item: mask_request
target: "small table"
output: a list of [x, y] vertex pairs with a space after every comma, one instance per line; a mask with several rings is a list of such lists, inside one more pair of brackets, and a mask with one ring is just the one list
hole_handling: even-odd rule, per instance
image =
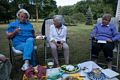
[[[82, 70], [84, 66], [85, 67], [89, 68], [89, 72], [90, 71], [94, 68], [98, 68], [102, 70], [102, 68], [97, 65], [97, 64], [92, 61], [86, 61], [88, 62], [84, 62], [77, 65], [82, 69], [78, 72], [76, 72], [82, 76], [86, 76], [84, 78], [84, 80], [90, 80], [88, 77], [86, 72]], [[51, 69], [47, 69], [47, 76], [51, 75], [53, 71], [54, 72], [59, 72], [59, 69], [61, 68], [53, 68]], [[70, 74], [66, 74], [65, 72], [62, 76], [64, 80], [67, 76], [71, 75]], [[111, 79], [106, 79], [109, 80], [120, 80], [116, 78], [116, 77]], [[62, 79], [58, 79], [56, 80], [60, 80]], [[48, 80], [49, 80], [49, 79], [48, 78]]]

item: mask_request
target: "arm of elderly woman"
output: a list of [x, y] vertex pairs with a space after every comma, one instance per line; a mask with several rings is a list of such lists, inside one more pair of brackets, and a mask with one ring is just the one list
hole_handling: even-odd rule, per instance
[[19, 33], [20, 32], [20, 28], [19, 28], [15, 29], [15, 31], [11, 32], [9, 32], [7, 34], [8, 38], [11, 38], [15, 36], [15, 34]]

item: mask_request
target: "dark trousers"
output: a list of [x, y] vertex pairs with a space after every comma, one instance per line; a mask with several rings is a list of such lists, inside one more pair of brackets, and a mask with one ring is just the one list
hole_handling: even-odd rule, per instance
[[91, 54], [92, 59], [97, 59], [99, 55], [99, 52], [102, 51], [104, 52], [104, 57], [105, 55], [106, 61], [110, 62], [108, 61], [112, 61], [113, 55], [114, 43], [112, 42], [103, 43], [99, 43], [92, 41], [92, 45]]

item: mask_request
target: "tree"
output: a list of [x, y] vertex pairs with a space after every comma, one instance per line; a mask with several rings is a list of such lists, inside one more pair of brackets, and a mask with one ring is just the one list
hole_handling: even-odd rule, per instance
[[0, 0], [0, 21], [3, 21], [5, 23], [9, 22], [10, 17], [11, 19], [11, 15], [10, 8], [11, 8], [9, 4], [9, 1], [7, 0]]
[[104, 4], [109, 4], [110, 6], [111, 8], [112, 6], [113, 13], [115, 16], [116, 12], [117, 4], [118, 0], [102, 0]]
[[94, 23], [92, 21], [93, 19], [93, 15], [90, 7], [89, 7], [86, 13], [86, 25], [90, 25]]
[[85, 22], [85, 18], [86, 19], [84, 14], [79, 12], [80, 13], [76, 13], [72, 15], [72, 19], [74, 22], [75, 23]]
[[73, 6], [65, 6], [63, 7], [59, 7], [58, 14], [67, 15], [72, 15], [74, 10]]
[[57, 10], [57, 6], [55, 1], [53, 0], [44, 0], [44, 6], [42, 11], [42, 15], [45, 17], [50, 16], [48, 15], [52, 12], [55, 12]]

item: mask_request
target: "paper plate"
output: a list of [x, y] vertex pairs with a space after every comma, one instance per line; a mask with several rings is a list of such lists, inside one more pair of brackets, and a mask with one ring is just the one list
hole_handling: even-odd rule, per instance
[[102, 69], [102, 73], [103, 73], [107, 76], [105, 77], [112, 78], [113, 78], [119, 75], [120, 74], [110, 69], [104, 69], [103, 71]]
[[90, 73], [87, 73], [88, 78], [92, 80], [106, 80], [106, 76], [102, 73], [101, 72], [100, 77], [98, 77], [94, 76], [94, 73], [92, 72], [88, 72]]

